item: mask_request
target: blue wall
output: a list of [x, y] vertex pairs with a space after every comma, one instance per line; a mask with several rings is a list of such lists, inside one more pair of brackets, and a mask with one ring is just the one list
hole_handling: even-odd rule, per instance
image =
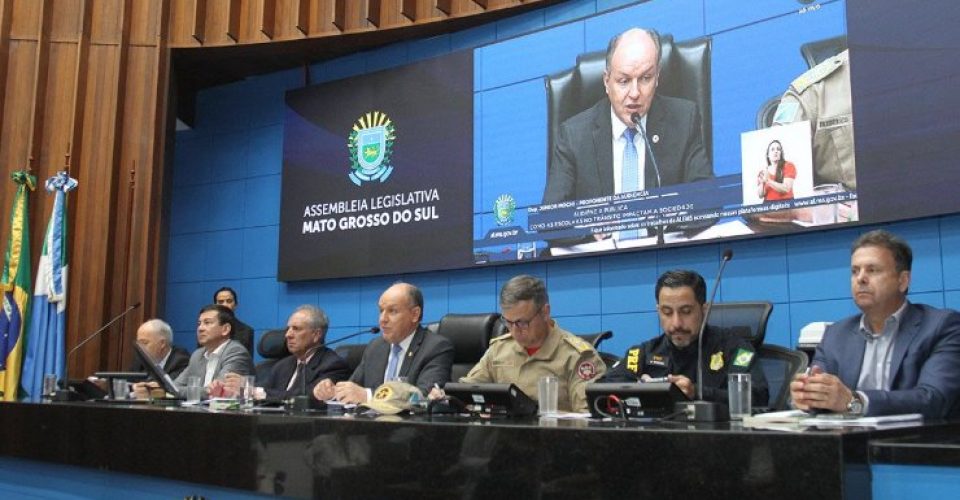
[[[723, 247], [717, 244], [543, 263], [427, 273], [282, 284], [276, 281], [284, 92], [302, 85], [302, 72], [290, 70], [204, 91], [198, 97], [195, 129], [178, 133], [176, 140], [165, 309], [161, 315], [173, 325], [178, 345], [195, 346], [194, 328], [199, 307], [210, 302], [213, 291], [224, 285], [235, 287], [240, 297], [239, 317], [260, 332], [283, 325], [292, 309], [305, 302], [322, 306], [331, 317], [331, 339], [376, 323], [378, 294], [392, 282], [402, 278], [423, 288], [426, 302], [425, 321], [435, 321], [448, 312], [495, 311], [498, 286], [517, 273], [533, 273], [547, 279], [554, 315], [566, 329], [579, 333], [611, 329], [616, 335], [603, 349], [620, 353], [630, 344], [659, 334], [652, 291], [657, 275], [668, 268], [685, 267], [700, 271], [712, 283]], [[870, 227], [757, 239], [728, 245], [735, 251], [717, 300], [728, 301], [766, 299], [775, 303], [766, 340], [771, 343], [794, 346], [800, 327], [814, 320], [833, 320], [856, 311], [849, 297], [849, 242]], [[314, 83], [365, 73], [515, 37], [617, 6], [610, 1], [572, 1], [449, 35], [411, 41], [337, 59], [310, 67]], [[960, 295], [960, 256], [947, 250], [960, 244], [960, 215], [892, 224], [888, 228], [909, 239], [915, 250], [915, 263], [911, 299], [939, 306], [959, 307]], [[690, 33], [716, 33], [744, 22], [736, 17], [744, 12], [732, 0], [711, 0]], [[761, 1], [758, 16], [797, 8], [794, 0]], [[587, 36], [594, 21], [568, 23], [564, 28], [582, 33], [576, 43], [592, 49], [596, 44]], [[637, 4], [632, 10], [665, 4]], [[823, 8], [843, 8], [841, 2]]]

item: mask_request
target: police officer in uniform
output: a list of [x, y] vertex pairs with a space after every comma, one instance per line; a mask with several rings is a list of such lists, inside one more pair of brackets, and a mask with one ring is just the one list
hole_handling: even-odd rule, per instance
[[774, 116], [773, 124], [785, 124], [809, 120], [811, 129], [814, 170], [814, 181], [815, 185], [838, 183], [848, 190], [856, 190], [856, 183], [849, 61], [849, 51], [845, 50], [839, 54], [820, 63], [795, 79], [782, 97]]
[[605, 374], [606, 367], [595, 349], [586, 341], [564, 330], [552, 319], [548, 296], [544, 282], [534, 276], [520, 275], [509, 280], [501, 290], [499, 300], [502, 312], [502, 320], [509, 330], [507, 334], [494, 338], [482, 358], [460, 382], [467, 383], [513, 383], [531, 398], [536, 399], [538, 382], [542, 376], [554, 375], [559, 380], [558, 411], [587, 412], [585, 384]]
[[[702, 276], [695, 272], [686, 270], [672, 270], [661, 275], [656, 284], [657, 309], [664, 334], [642, 344], [629, 348], [623, 358], [603, 378], [602, 382], [632, 382], [663, 378], [676, 385], [690, 398], [695, 398], [697, 379], [697, 338], [706, 310], [706, 285]], [[769, 397], [767, 383], [758, 363], [754, 363], [755, 351], [749, 341], [729, 331], [707, 326], [703, 338], [704, 378], [703, 396], [705, 400], [727, 403], [727, 374], [750, 372], [753, 406], [767, 406]]]

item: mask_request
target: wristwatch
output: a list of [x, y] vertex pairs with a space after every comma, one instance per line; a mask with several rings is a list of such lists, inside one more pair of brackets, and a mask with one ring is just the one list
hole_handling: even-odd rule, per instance
[[847, 414], [855, 416], [859, 416], [863, 415], [864, 411], [863, 402], [860, 396], [857, 392], [852, 392], [852, 397], [850, 401], [847, 405], [846, 410]]

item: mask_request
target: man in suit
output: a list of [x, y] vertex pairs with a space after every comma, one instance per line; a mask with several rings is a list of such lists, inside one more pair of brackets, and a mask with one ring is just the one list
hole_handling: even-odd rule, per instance
[[314, 387], [313, 395], [320, 400], [336, 399], [346, 403], [363, 403], [372, 397], [371, 391], [385, 381], [400, 379], [418, 387], [425, 396], [435, 384], [442, 385], [449, 381], [454, 354], [453, 344], [443, 336], [431, 333], [420, 325], [423, 315], [423, 296], [419, 289], [407, 283], [396, 283], [387, 289], [379, 299], [379, 325], [383, 335], [371, 341], [364, 352], [360, 363], [348, 381], [336, 383], [329, 379], [322, 380]]
[[252, 356], [253, 352], [254, 333], [253, 328], [236, 318], [236, 309], [238, 306], [238, 296], [234, 289], [225, 286], [217, 290], [214, 295], [214, 304], [221, 305], [229, 309], [233, 315], [232, 326], [232, 339], [241, 343], [248, 351]]
[[[184, 349], [172, 344], [172, 329], [167, 323], [159, 319], [150, 319], [142, 324], [137, 331], [137, 343], [157, 366], [161, 368], [174, 379], [187, 367], [191, 355]], [[129, 371], [136, 372], [146, 372], [145, 368], [139, 359], [135, 358]]]
[[[712, 178], [713, 174], [703, 143], [699, 112], [692, 101], [656, 95], [660, 72], [660, 41], [656, 31], [635, 28], [615, 36], [609, 43], [603, 80], [607, 97], [588, 109], [570, 118], [561, 124], [551, 160], [543, 202], [547, 204], [576, 199], [586, 199]], [[634, 114], [639, 116], [653, 151], [659, 171], [659, 179], [652, 160], [646, 152], [642, 134], [638, 133], [632, 120]]]
[[[345, 380], [350, 376], [350, 370], [345, 361], [331, 349], [322, 346], [329, 326], [329, 320], [323, 309], [310, 305], [301, 305], [289, 316], [285, 337], [288, 350], [291, 354], [277, 362], [271, 369], [262, 386], [257, 388], [256, 393], [260, 397], [287, 399], [295, 396], [312, 394], [314, 386], [321, 380], [328, 379], [334, 382]], [[238, 392], [241, 376], [230, 372], [225, 378], [225, 385], [229, 394]]]
[[910, 303], [906, 297], [911, 278], [912, 251], [904, 240], [882, 229], [863, 234], [853, 243], [851, 262], [851, 290], [855, 303], [863, 313], [840, 321], [828, 327], [816, 351], [809, 374], [800, 375], [789, 385], [794, 406], [802, 410], [820, 409], [857, 416], [921, 413], [927, 418], [946, 418], [960, 416], [960, 314], [954, 311]]

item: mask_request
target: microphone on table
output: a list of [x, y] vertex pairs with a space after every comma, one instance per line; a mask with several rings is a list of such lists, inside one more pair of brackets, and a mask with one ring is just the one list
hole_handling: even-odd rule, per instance
[[710, 422], [727, 421], [729, 417], [728, 407], [720, 403], [703, 401], [703, 355], [702, 348], [703, 338], [709, 317], [712, 312], [716, 293], [720, 285], [723, 272], [727, 263], [732, 259], [733, 251], [727, 248], [723, 253], [714, 288], [709, 301], [707, 311], [700, 326], [697, 344], [697, 396], [694, 402], [678, 402], [675, 406], [675, 413], [679, 413], [678, 419], [697, 422]]
[[92, 339], [96, 338], [118, 321], [123, 318], [132, 311], [140, 307], [141, 302], [137, 302], [110, 320], [94, 332], [79, 343], [67, 353], [64, 359], [64, 377], [61, 381], [62, 389], [57, 390], [51, 398], [55, 401], [74, 401], [84, 398], [78, 393], [70, 389], [69, 384], [69, 360], [71, 356]]
[[[638, 112], [634, 112], [631, 116], [631, 120], [637, 127], [643, 140], [646, 150], [649, 155], [654, 171], [656, 175], [657, 187], [661, 189], [662, 185], [661, 174], [652, 149], [648, 140], [646, 132], [642, 124], [642, 117]], [[657, 239], [657, 245], [662, 245], [664, 242], [664, 227], [658, 224], [654, 229]]]

